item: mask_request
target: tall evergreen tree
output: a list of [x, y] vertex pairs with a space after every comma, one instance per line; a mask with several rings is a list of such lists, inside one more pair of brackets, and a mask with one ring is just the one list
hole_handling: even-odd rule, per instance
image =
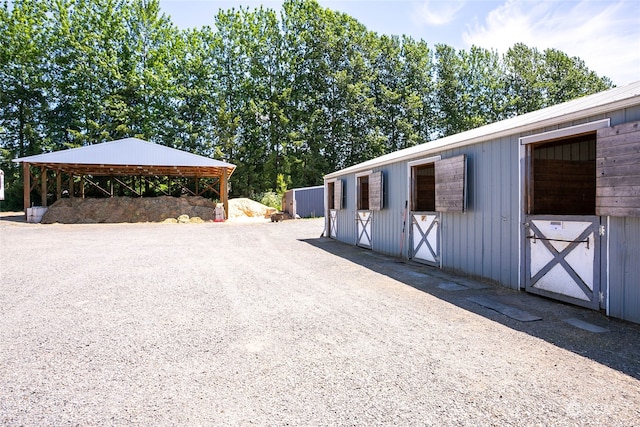
[[6, 173], [11, 207], [22, 206], [19, 169], [9, 160], [15, 157], [134, 136], [238, 164], [232, 180], [232, 196], [252, 196], [267, 190], [320, 184], [324, 174], [383, 154], [612, 87], [612, 82], [588, 69], [583, 61], [553, 49], [542, 51], [517, 43], [504, 55], [474, 46], [466, 52], [438, 43], [432, 51], [424, 40], [375, 34], [350, 16], [321, 7], [316, 0], [285, 0], [280, 14], [266, 8], [219, 11], [211, 27], [180, 31], [161, 13], [159, 0], [17, 0], [0, 6], [0, 164]]

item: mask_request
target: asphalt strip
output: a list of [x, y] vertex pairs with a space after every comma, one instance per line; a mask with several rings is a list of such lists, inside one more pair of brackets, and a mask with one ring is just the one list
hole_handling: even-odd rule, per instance
[[542, 317], [536, 316], [530, 313], [511, 306], [506, 305], [489, 298], [475, 296], [466, 298], [475, 303], [505, 315], [516, 320], [523, 322], [542, 320]]
[[563, 319], [563, 321], [571, 325], [581, 329], [596, 333], [602, 333], [609, 332], [609, 330], [584, 321], [579, 319], [573, 318], [569, 318], [567, 319]]
[[469, 289], [469, 288], [463, 285], [457, 284], [459, 283], [449, 282], [443, 282], [438, 285], [439, 288], [444, 290], [453, 291], [465, 290]]

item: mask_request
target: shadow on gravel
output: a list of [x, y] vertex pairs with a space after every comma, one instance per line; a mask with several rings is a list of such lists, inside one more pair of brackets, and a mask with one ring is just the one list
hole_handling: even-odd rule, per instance
[[25, 223], [26, 223], [26, 219], [24, 213], [2, 213], [0, 216], [0, 221], [18, 222]]
[[611, 318], [601, 313], [538, 296], [506, 288], [467, 277], [452, 274], [414, 262], [387, 256], [327, 238], [322, 237], [315, 239], [301, 239], [305, 243], [360, 265], [471, 312], [595, 361], [640, 380], [640, 325]]

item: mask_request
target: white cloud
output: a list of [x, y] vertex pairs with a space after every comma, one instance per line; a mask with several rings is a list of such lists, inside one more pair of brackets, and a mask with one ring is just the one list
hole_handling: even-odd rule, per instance
[[465, 0], [425, 0], [418, 9], [415, 18], [420, 24], [436, 25], [438, 26], [447, 24], [455, 19], [457, 14], [465, 4]]
[[536, 2], [507, 0], [504, 4], [488, 13], [483, 23], [477, 23], [462, 34], [467, 47], [473, 45], [496, 49], [500, 52], [504, 52], [515, 43], [520, 42], [540, 50], [555, 48], [585, 61], [587, 67], [597, 73], [611, 78], [616, 85], [623, 85], [640, 79], [640, 9], [636, 0], [600, 1], [554, 1], [548, 0]]

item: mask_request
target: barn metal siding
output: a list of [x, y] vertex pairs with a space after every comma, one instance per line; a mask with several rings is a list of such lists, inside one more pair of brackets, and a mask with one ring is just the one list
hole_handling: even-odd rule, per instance
[[[604, 278], [603, 283], [608, 283], [608, 307], [607, 314], [610, 316], [640, 323], [640, 261], [640, 218], [622, 217], [609, 217], [607, 235], [608, 242], [607, 267], [602, 269], [604, 275], [608, 271], [608, 280]], [[640, 121], [640, 106], [618, 111], [610, 115], [612, 126], [634, 121]]]
[[407, 199], [407, 169], [406, 162], [401, 162], [374, 169], [373, 171], [383, 171], [383, 209], [380, 211], [373, 212], [372, 227], [372, 250], [389, 255], [400, 256], [400, 252], [402, 232], [404, 204]]
[[308, 187], [290, 190], [286, 192], [287, 212], [292, 215], [297, 215], [302, 218], [319, 217], [323, 216], [324, 204], [324, 186], [316, 186], [312, 187]]
[[340, 178], [343, 182], [343, 208], [337, 211], [337, 228], [336, 239], [346, 243], [356, 245], [356, 213], [355, 174], [348, 174]]
[[517, 138], [513, 137], [495, 140], [441, 153], [443, 159], [462, 154], [467, 155], [467, 210], [463, 213], [443, 213], [441, 226], [442, 234], [442, 264], [443, 268], [486, 279], [514, 289], [518, 289], [518, 283], [519, 213], [519, 197], [518, 162], [519, 154]]
[[640, 323], [640, 261], [640, 244], [640, 218], [621, 218], [609, 217], [608, 243], [609, 247], [608, 261], [609, 269], [608, 310], [607, 314], [614, 317]]
[[[441, 233], [442, 265], [445, 269], [488, 280], [513, 289], [521, 287], [521, 273], [518, 267], [523, 264], [522, 222], [523, 202], [520, 197], [520, 148], [519, 137], [525, 134], [511, 136], [449, 150], [425, 153], [425, 158], [438, 154], [444, 159], [463, 154], [467, 155], [467, 210], [463, 213], [442, 213]], [[384, 172], [384, 209], [373, 213], [372, 226], [372, 250], [389, 255], [400, 256], [404, 204], [408, 197], [408, 161], [402, 161], [371, 169]], [[349, 174], [341, 177], [345, 183], [345, 209], [339, 211], [338, 240], [355, 245], [356, 237], [355, 219], [356, 215], [356, 174]], [[625, 122], [629, 114], [619, 111], [534, 130], [526, 134], [535, 134], [611, 117], [612, 122]], [[410, 224], [407, 218], [403, 256], [407, 254]], [[640, 114], [637, 108], [631, 115]]]
[[[525, 197], [523, 179], [524, 149], [518, 138], [610, 118], [610, 126], [640, 120], [640, 104], [634, 91], [624, 103], [617, 98], [592, 106], [580, 105], [584, 100], [575, 101], [564, 106], [548, 108], [528, 116], [530, 121], [519, 118], [429, 143], [387, 155], [328, 175], [327, 179], [338, 178], [344, 181], [345, 206], [338, 214], [338, 239], [349, 244], [356, 244], [356, 175], [367, 170], [384, 172], [384, 209], [373, 213], [372, 226], [372, 250], [394, 256], [400, 255], [404, 206], [409, 197], [408, 162], [440, 155], [444, 159], [463, 154], [467, 156], [467, 210], [463, 213], [441, 213], [441, 245], [442, 265], [445, 269], [489, 280], [513, 289], [523, 288], [524, 284], [525, 247], [524, 228]], [[607, 223], [607, 250], [601, 270], [603, 287], [607, 292], [607, 313], [611, 316], [640, 323], [640, 225], [640, 218], [625, 218], [603, 217], [603, 223]], [[411, 226], [407, 217], [403, 256], [407, 256]], [[477, 136], [481, 130], [496, 137], [488, 139]], [[522, 120], [521, 125], [513, 125], [509, 134], [506, 122], [515, 123]], [[540, 119], [540, 125], [535, 127], [535, 119]]]

